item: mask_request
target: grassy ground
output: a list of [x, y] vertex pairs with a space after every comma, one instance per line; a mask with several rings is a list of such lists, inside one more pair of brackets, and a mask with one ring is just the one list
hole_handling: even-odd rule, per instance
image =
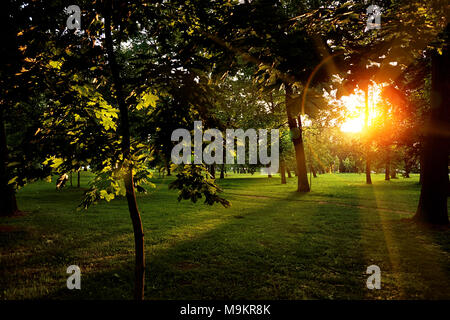
[[[231, 175], [220, 184], [226, 189], [225, 196], [233, 203], [230, 209], [176, 201], [176, 192], [168, 190], [169, 179], [155, 179], [156, 189], [138, 198], [144, 226], [147, 261], [146, 299], [427, 299], [450, 298], [450, 232], [446, 230], [430, 230], [419, 227], [408, 221], [416, 209], [419, 193], [418, 176], [385, 182], [382, 175], [373, 175], [373, 186], [364, 185], [364, 175], [352, 174], [326, 174], [313, 179], [311, 194], [299, 195], [294, 192], [296, 179], [288, 179], [288, 185], [281, 185], [278, 177], [270, 179], [261, 176]], [[87, 211], [76, 211], [82, 191], [72, 187], [56, 193], [54, 184], [40, 182], [27, 186], [18, 193], [18, 201], [21, 209], [28, 212], [24, 216], [0, 219], [0, 299], [44, 298], [57, 299], [132, 299], [134, 251], [131, 225], [125, 201], [120, 199], [94, 206]], [[381, 268], [382, 290], [367, 290], [365, 269], [373, 263]], [[73, 264], [80, 266], [82, 273], [81, 290], [67, 290], [66, 285], [66, 268]], [[82, 186], [86, 187], [89, 176], [83, 172]]]

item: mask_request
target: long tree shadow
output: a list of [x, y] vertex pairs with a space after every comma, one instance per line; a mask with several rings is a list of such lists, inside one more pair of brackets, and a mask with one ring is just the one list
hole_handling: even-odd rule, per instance
[[[448, 255], [449, 250], [444, 247], [438, 247], [432, 237], [439, 233], [428, 230], [424, 230], [409, 219], [413, 215], [379, 210], [362, 210], [360, 217], [363, 227], [366, 231], [362, 233], [364, 246], [363, 253], [370, 262], [379, 266], [382, 273], [382, 289], [368, 292], [368, 297], [375, 297], [379, 295], [388, 298], [413, 299], [448, 299], [450, 295], [448, 288], [450, 284], [448, 273], [450, 262]], [[373, 196], [377, 201], [383, 194], [375, 186], [371, 185], [364, 188], [371, 190]], [[448, 232], [441, 235], [440, 239], [448, 239]]]
[[[286, 199], [261, 199], [240, 197], [236, 207], [226, 210], [215, 207], [206, 208], [185, 202], [177, 204], [174, 193], [162, 193], [140, 198], [146, 237], [147, 267], [146, 298], [151, 299], [309, 299], [414, 298], [448, 298], [448, 278], [442, 279], [442, 272], [434, 272], [433, 265], [439, 264], [448, 275], [449, 257], [429, 239], [433, 233], [420, 234], [415, 227], [401, 222], [402, 215], [355, 207], [342, 208], [331, 204], [288, 200], [292, 198], [307, 199], [308, 195], [286, 194]], [[43, 274], [37, 285], [46, 286], [46, 290], [37, 289], [33, 297], [51, 299], [132, 299], [134, 271], [131, 227], [124, 203], [119, 200], [116, 204], [100, 205], [88, 218], [71, 220], [75, 225], [67, 225], [67, 217], [53, 222], [53, 229], [72, 237], [72, 245], [43, 244], [38, 254], [30, 259], [12, 259], [7, 268], [28, 269], [39, 268], [40, 263], [48, 266], [41, 271], [55, 273], [49, 281]], [[82, 290], [68, 290], [64, 284], [68, 276], [64, 271], [68, 265], [78, 263], [82, 269]], [[382, 273], [382, 290], [367, 290], [365, 269], [372, 264], [380, 265]], [[147, 208], [145, 204], [155, 198], [165, 206]], [[114, 228], [101, 233], [101, 223], [114, 224]], [[14, 286], [14, 272], [9, 271], [8, 286]], [[28, 217], [41, 224], [41, 228], [47, 228], [44, 219]], [[100, 216], [110, 210], [121, 212], [117, 215]], [[76, 230], [83, 230], [82, 239], [75, 238]], [[254, 188], [256, 181], [246, 182], [246, 188]], [[431, 253], [431, 257], [421, 264], [422, 257]], [[419, 241], [410, 241], [409, 236], [418, 237]], [[365, 197], [372, 191], [363, 190]], [[22, 234], [24, 242], [31, 240]]]
[[[362, 297], [361, 292], [356, 286], [363, 287], [362, 271], [366, 263], [361, 257], [352, 239], [338, 230], [340, 222], [335, 227], [334, 222], [340, 220], [337, 216], [335, 221], [330, 221], [329, 216], [333, 214], [333, 207], [328, 205], [324, 211], [314, 205], [306, 205], [300, 210], [295, 210], [295, 205], [286, 201], [273, 201], [270, 205], [241, 213], [241, 218], [230, 221], [189, 241], [184, 241], [157, 255], [151, 255], [149, 275], [146, 289], [148, 298], [159, 299], [285, 299]], [[354, 215], [346, 219], [346, 223], [352, 223], [353, 233], [359, 233], [357, 217]]]

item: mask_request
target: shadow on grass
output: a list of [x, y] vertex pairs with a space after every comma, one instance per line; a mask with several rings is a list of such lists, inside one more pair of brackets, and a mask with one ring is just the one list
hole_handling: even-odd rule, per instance
[[[234, 208], [206, 214], [202, 206], [188, 203], [176, 204], [174, 193], [153, 194], [139, 200], [146, 236], [147, 270], [146, 299], [333, 299], [450, 297], [445, 288], [449, 280], [433, 274], [432, 263], [441, 264], [449, 270], [448, 251], [442, 253], [430, 239], [435, 233], [421, 235], [416, 229], [398, 222], [400, 215], [380, 212], [367, 208], [344, 208], [326, 203], [322, 204], [305, 201], [285, 201], [291, 197], [308, 198], [307, 194], [287, 192], [284, 199], [240, 198]], [[15, 285], [16, 268], [30, 273], [27, 278], [20, 280], [23, 287], [39, 276], [37, 286], [47, 286], [47, 291], [36, 288], [33, 297], [55, 299], [131, 299], [133, 291], [134, 258], [131, 228], [125, 202], [118, 202], [98, 206], [85, 218], [77, 218], [57, 212], [40, 217], [37, 213], [25, 218], [33, 222], [38, 231], [31, 238], [58, 232], [64, 242], [50, 238], [53, 243], [34, 239], [40, 248], [19, 259], [14, 257], [8, 264], [8, 276], [5, 280], [10, 290]], [[64, 268], [78, 262], [82, 270], [82, 290], [68, 290], [65, 286], [67, 275]], [[378, 263], [382, 271], [382, 290], [369, 292], [366, 286], [366, 267]], [[255, 189], [263, 179], [242, 179], [243, 188]], [[17, 234], [18, 248], [30, 239], [25, 237], [21, 240]], [[425, 262], [425, 267], [422, 272], [423, 258], [431, 253], [433, 257]], [[396, 265], [389, 257], [396, 257]], [[121, 214], [104, 214], [113, 211]], [[356, 201], [361, 196], [355, 192]], [[220, 210], [210, 206], [210, 211]], [[424, 278], [424, 273], [429, 273], [428, 279]], [[78, 230], [82, 239], [76, 237]], [[45, 275], [50, 272], [58, 275]]]

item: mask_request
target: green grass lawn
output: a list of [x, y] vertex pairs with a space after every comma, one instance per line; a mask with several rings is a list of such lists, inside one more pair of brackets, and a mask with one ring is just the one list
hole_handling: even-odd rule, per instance
[[[221, 184], [225, 190], [224, 196], [232, 202], [232, 208], [225, 209], [218, 205], [210, 207], [202, 203], [176, 202], [177, 192], [168, 190], [169, 179], [155, 179], [156, 188], [146, 195], [139, 195], [138, 200], [144, 226], [147, 264], [145, 295], [149, 299], [450, 299], [450, 231], [425, 229], [409, 222], [417, 206], [420, 188], [417, 176], [384, 182], [384, 175], [373, 175], [374, 185], [365, 185], [365, 176], [356, 174], [326, 174], [312, 180], [312, 193], [299, 195], [295, 192], [296, 178], [288, 179], [288, 185], [281, 185], [279, 177], [269, 178], [256, 175], [229, 175]], [[18, 204], [26, 215], [12, 218], [0, 218], [0, 299], [131, 299], [133, 292], [134, 264], [134, 246], [132, 228], [125, 199], [118, 199], [93, 206], [87, 211], [76, 211], [83, 190], [68, 187], [57, 193], [54, 183], [38, 182], [18, 191]], [[381, 268], [382, 289], [367, 290], [365, 269], [373, 263]], [[81, 290], [67, 290], [66, 285], [66, 267], [74, 264], [81, 268]], [[82, 186], [86, 188], [90, 175], [83, 171]]]

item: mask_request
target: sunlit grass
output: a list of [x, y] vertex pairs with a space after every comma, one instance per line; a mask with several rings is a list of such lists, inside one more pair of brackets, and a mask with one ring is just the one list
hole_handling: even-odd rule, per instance
[[[218, 206], [209, 207], [202, 203], [176, 202], [176, 192], [167, 190], [170, 179], [155, 179], [156, 189], [138, 197], [145, 232], [147, 264], [146, 299], [305, 299], [450, 298], [449, 288], [450, 250], [449, 231], [423, 229], [404, 219], [411, 217], [416, 208], [420, 189], [417, 177], [384, 181], [382, 175], [373, 175], [373, 186], [365, 185], [363, 174], [326, 174], [312, 180], [312, 193], [304, 195], [295, 194], [295, 178], [288, 179], [288, 185], [281, 185], [278, 177], [269, 178], [256, 175], [229, 175], [221, 184], [225, 190], [224, 196], [233, 203], [229, 210]], [[53, 184], [40, 182], [28, 186], [18, 193], [19, 207], [28, 213], [24, 216], [0, 219], [2, 230], [0, 234], [0, 293], [2, 299], [43, 298], [72, 299], [132, 299], [134, 247], [131, 223], [124, 198], [93, 206], [87, 211], [75, 211], [83, 191], [71, 187], [57, 193]], [[66, 268], [72, 264], [79, 265], [82, 271], [82, 291], [66, 290]], [[372, 264], [380, 266], [382, 273], [382, 289], [373, 291], [366, 288], [366, 267]], [[86, 187], [89, 176], [83, 172], [82, 187]]]

